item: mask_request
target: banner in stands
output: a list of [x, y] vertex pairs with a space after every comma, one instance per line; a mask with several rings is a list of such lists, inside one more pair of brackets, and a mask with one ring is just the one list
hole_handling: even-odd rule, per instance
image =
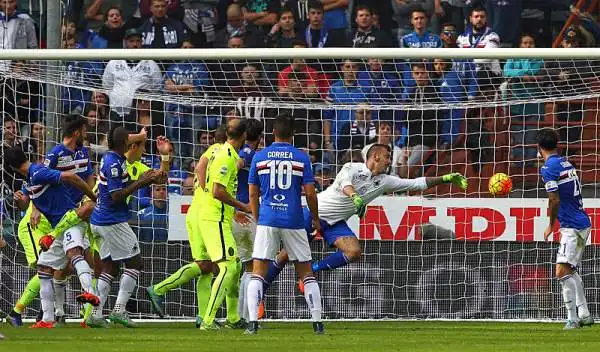
[[[360, 239], [371, 240], [381, 240], [408, 241], [440, 238], [473, 241], [511, 241], [526, 242], [543, 241], [543, 233], [548, 224], [547, 199], [516, 199], [506, 198], [502, 199], [484, 198], [451, 198], [429, 199], [417, 197], [403, 197], [383, 196], [369, 204], [365, 217], [359, 221], [358, 217], [352, 217], [348, 222], [349, 226]], [[183, 196], [171, 195], [169, 214], [169, 240], [187, 240], [185, 224], [185, 215], [191, 201], [191, 196]], [[584, 203], [587, 211], [594, 226], [587, 244], [600, 244], [600, 199], [585, 199]], [[558, 240], [558, 230], [552, 239]]]

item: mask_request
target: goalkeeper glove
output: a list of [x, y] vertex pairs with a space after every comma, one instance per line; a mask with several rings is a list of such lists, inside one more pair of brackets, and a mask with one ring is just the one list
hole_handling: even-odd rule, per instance
[[43, 236], [42, 236], [39, 241], [39, 244], [42, 250], [42, 251], [46, 251], [49, 249], [53, 242], [55, 238], [50, 234], [48, 234]]
[[468, 182], [466, 178], [462, 175], [459, 173], [450, 173], [452, 174], [447, 174], [442, 176], [442, 181], [445, 183], [451, 183], [456, 185], [460, 187], [461, 189], [466, 190], [468, 186]]
[[365, 215], [366, 209], [366, 204], [362, 198], [356, 193], [351, 196], [352, 200], [356, 209], [356, 216], [357, 214], [359, 218], [361, 218]]

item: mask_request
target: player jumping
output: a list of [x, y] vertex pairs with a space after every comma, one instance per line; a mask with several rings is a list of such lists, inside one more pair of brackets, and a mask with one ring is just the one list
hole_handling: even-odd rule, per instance
[[130, 216], [127, 198], [140, 188], [153, 183], [166, 183], [166, 174], [164, 170], [168, 169], [170, 148], [169, 141], [161, 137], [157, 148], [162, 157], [161, 170], [151, 170], [143, 173], [137, 181], [131, 182], [127, 171], [125, 154], [131, 142], [128, 131], [122, 127], [115, 127], [109, 133], [108, 138], [109, 150], [102, 159], [99, 172], [98, 201], [92, 215], [90, 223], [99, 248], [102, 265], [102, 272], [98, 280], [98, 290], [100, 297], [100, 305], [94, 309], [91, 316], [86, 320], [86, 324], [91, 327], [106, 327], [107, 323], [103, 317], [102, 311], [108, 297], [113, 279], [121, 262], [125, 265], [120, 282], [119, 290], [113, 311], [109, 315], [110, 321], [129, 327], [136, 326], [125, 310], [126, 305], [135, 288], [142, 265], [139, 242], [136, 235], [127, 222]]
[[[440, 177], [422, 177], [414, 179], [403, 179], [386, 173], [391, 163], [391, 151], [389, 146], [381, 144], [374, 144], [367, 153], [367, 159], [365, 163], [346, 163], [336, 177], [332, 185], [324, 191], [318, 194], [318, 203], [322, 236], [329, 245], [335, 247], [337, 251], [320, 261], [312, 263], [312, 271], [316, 273], [323, 270], [335, 269], [356, 261], [361, 257], [360, 245], [356, 236], [347, 224], [347, 220], [355, 214], [362, 218], [365, 214], [367, 204], [385, 193], [422, 191], [440, 184], [451, 183], [456, 185], [465, 190], [468, 184], [466, 178], [458, 173], [447, 174]], [[268, 274], [265, 278], [267, 286], [272, 283], [288, 261], [288, 255], [283, 249], [275, 261], [271, 263]], [[308, 209], [304, 208], [305, 227], [307, 234], [312, 234], [314, 230], [311, 214]]]
[[589, 311], [581, 277], [577, 271], [577, 267], [582, 257], [585, 245], [591, 230], [591, 220], [584, 210], [581, 192], [581, 185], [575, 167], [563, 156], [557, 154], [558, 134], [552, 129], [542, 129], [538, 134], [537, 139], [539, 152], [545, 161], [540, 171], [549, 198], [548, 203], [550, 222], [544, 233], [544, 239], [547, 240], [554, 231], [556, 220], [560, 222], [560, 246], [557, 254], [555, 274], [561, 285], [562, 293], [568, 316], [564, 331], [595, 324]]
[[196, 277], [196, 286], [198, 313], [196, 319], [196, 327], [200, 327], [210, 296], [214, 267], [204, 248], [198, 225], [199, 221], [198, 217], [201, 210], [200, 204], [206, 180], [206, 169], [210, 159], [222, 146], [227, 141], [226, 126], [220, 126], [215, 133], [215, 142], [204, 152], [199, 161], [195, 171], [195, 188], [193, 198], [190, 206], [186, 215], [186, 227], [192, 254], [193, 262], [185, 265], [161, 282], [155, 285], [147, 287], [146, 290], [152, 305], [153, 311], [163, 318], [164, 316], [164, 296], [171, 290], [180, 287]]
[[[52, 280], [54, 271], [64, 269], [70, 261], [80, 280], [84, 293], [78, 296], [77, 300], [82, 303], [99, 304], [99, 299], [93, 292], [92, 276], [90, 267], [83, 257], [83, 251], [89, 247], [89, 242], [85, 236], [86, 226], [82, 223], [77, 223], [59, 235], [40, 256], [37, 264], [40, 281], [40, 298], [42, 303], [43, 319], [33, 326], [37, 328], [54, 328], [55, 317], [54, 304], [54, 292]], [[62, 172], [50, 169], [42, 165], [29, 163], [25, 154], [20, 148], [10, 148], [4, 155], [6, 164], [25, 177], [27, 184], [26, 189], [31, 200], [50, 223], [55, 228], [67, 212], [75, 209], [76, 205], [67, 189], [62, 185], [66, 184], [71, 185], [94, 201], [96, 197], [89, 185], [74, 173], [66, 171]]]
[[[73, 172], [83, 179], [88, 185], [93, 186], [94, 178], [87, 148], [83, 146], [87, 131], [87, 118], [77, 115], [73, 115], [66, 118], [63, 128], [63, 142], [55, 146], [45, 157], [44, 165], [55, 170]], [[39, 243], [40, 239], [50, 233], [56, 236], [49, 222], [40, 212], [23, 192], [17, 192], [16, 197], [19, 206], [27, 209], [26, 213], [19, 223], [18, 230], [19, 241], [23, 247], [29, 267], [36, 267], [40, 250]], [[39, 278], [36, 274], [27, 284], [25, 290], [15, 306], [8, 316], [7, 321], [14, 326], [22, 326], [21, 313], [33, 300], [39, 294], [40, 284]], [[57, 324], [64, 322], [64, 302], [66, 282], [61, 273], [57, 270], [53, 283], [55, 293], [56, 319]], [[83, 218], [88, 219], [95, 202], [87, 202], [77, 210], [67, 212], [55, 229], [57, 233], [79, 222], [79, 215]], [[75, 204], [79, 204], [83, 197], [82, 192], [66, 184], [65, 187]]]
[[[262, 296], [264, 278], [267, 273], [270, 261], [274, 261], [282, 242], [290, 260], [294, 261], [297, 273], [304, 284], [306, 301], [310, 310], [315, 333], [323, 334], [321, 296], [319, 286], [311, 270], [311, 251], [304, 228], [304, 220], [302, 214], [302, 189], [304, 189], [311, 219], [315, 230], [320, 230], [317, 200], [310, 160], [307, 154], [297, 149], [291, 144], [293, 136], [293, 121], [287, 117], [280, 116], [275, 119], [273, 133], [276, 140], [272, 145], [257, 153], [253, 160], [248, 181], [252, 213], [258, 224], [252, 257], [254, 258], [252, 276], [247, 289], [247, 296], [250, 320], [246, 334], [254, 334], [258, 333], [258, 311]], [[262, 194], [261, 202], [259, 207], [259, 198]]]

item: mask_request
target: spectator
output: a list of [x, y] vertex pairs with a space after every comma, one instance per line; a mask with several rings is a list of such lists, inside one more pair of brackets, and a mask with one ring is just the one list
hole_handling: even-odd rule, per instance
[[239, 80], [240, 84], [232, 88], [233, 96], [237, 98], [236, 105], [237, 115], [243, 118], [253, 118], [261, 121], [266, 118], [272, 118], [275, 112], [269, 107], [272, 103], [272, 92], [266, 85], [264, 81], [264, 74], [256, 64], [247, 64], [241, 71]]
[[[333, 83], [329, 91], [329, 97], [334, 104], [349, 105], [355, 105], [367, 101], [367, 97], [358, 85], [357, 76], [358, 64], [351, 60], [345, 60], [342, 65], [341, 69], [343, 78]], [[323, 131], [325, 140], [325, 148], [334, 149], [338, 144], [338, 138], [342, 136], [342, 132], [347, 125], [354, 120], [354, 110], [346, 110], [336, 109], [328, 113], [329, 117], [325, 122]]]
[[30, 127], [29, 138], [23, 142], [23, 150], [28, 154], [29, 160], [33, 163], [39, 163], [43, 162], [46, 150], [45, 145], [45, 134], [45, 125], [43, 121], [39, 121], [31, 124]]
[[141, 25], [139, 29], [142, 35], [142, 47], [147, 48], [180, 48], [183, 40], [187, 35], [187, 30], [182, 22], [167, 15], [167, 5], [165, 0], [151, 0], [151, 5], [150, 9], [152, 16]]
[[[240, 38], [243, 43], [248, 36], [249, 39], [257, 36], [247, 25], [240, 5], [236, 3], [233, 3], [227, 7], [227, 21], [225, 26], [216, 32], [215, 47], [220, 48], [224, 48], [229, 47], [229, 43], [232, 37]], [[259, 46], [257, 42], [255, 46]]]
[[259, 44], [260, 46], [264, 46], [264, 39], [271, 28], [277, 21], [277, 15], [281, 9], [281, 0], [246, 0], [242, 6], [242, 10], [244, 17], [250, 28], [255, 29], [258, 35], [262, 40]]
[[305, 37], [308, 47], [313, 48], [336, 47], [344, 47], [346, 40], [345, 36], [340, 36], [339, 31], [333, 32], [328, 28], [324, 20], [324, 7], [322, 3], [317, 0], [308, 0], [308, 17], [309, 23], [305, 30]]
[[95, 48], [104, 48], [119, 49], [123, 48], [123, 44], [126, 28], [122, 10], [117, 6], [111, 6], [106, 11], [104, 24], [100, 27], [97, 37], [93, 39], [91, 46]]
[[[93, 87], [98, 86], [101, 81], [103, 66], [101, 62], [97, 61], [64, 61], [62, 67], [60, 81], [65, 85], [62, 90], [63, 113], [68, 114], [82, 114], [85, 106], [91, 95], [90, 91], [86, 89], [82, 89], [82, 87]], [[75, 49], [75, 38], [71, 37], [63, 40], [63, 48], [68, 49]]]
[[[487, 14], [485, 9], [479, 7], [472, 10], [469, 18], [470, 22], [465, 32], [458, 37], [457, 42], [458, 47], [463, 48], [498, 48], [500, 41], [500, 37], [487, 26]], [[473, 59], [476, 66], [476, 72], [481, 94], [486, 98], [493, 98], [496, 91], [496, 87], [500, 82], [502, 70], [498, 59]]]
[[296, 26], [293, 12], [288, 8], [284, 8], [280, 14], [278, 14], [278, 21], [270, 30], [266, 37], [266, 47], [271, 48], [289, 48], [293, 47], [293, 44], [299, 40], [304, 40], [304, 38], [299, 36], [301, 34], [296, 32]]
[[361, 151], [363, 159], [365, 159], [369, 150], [374, 143], [388, 145], [392, 151], [391, 158], [391, 163], [389, 173], [403, 177], [407, 177], [407, 172], [401, 172], [402, 166], [406, 166], [406, 158], [402, 158], [405, 153], [403, 149], [400, 148], [394, 144], [394, 122], [387, 120], [379, 120], [377, 128], [377, 141], [366, 145]]
[[407, 48], [440, 48], [444, 46], [439, 36], [428, 31], [427, 27], [428, 21], [428, 15], [426, 11], [421, 8], [417, 8], [412, 10], [410, 14], [411, 21], [414, 31], [405, 35], [400, 38], [400, 47]]
[[[120, 16], [123, 22], [129, 20], [137, 9], [138, 4], [136, 1], [126, 0], [83, 0], [84, 17], [86, 21], [86, 27], [95, 32], [101, 31], [103, 26], [107, 24], [107, 22], [114, 20], [115, 18], [108, 15], [114, 16], [114, 14], [109, 14], [110, 8], [118, 8]], [[122, 48], [121, 44], [113, 48]]]
[[410, 110], [406, 112], [407, 144], [410, 148], [410, 155], [408, 161], [408, 165], [421, 165], [424, 161], [426, 154], [437, 145], [439, 117], [438, 116], [438, 110], [427, 108], [427, 104], [432, 104], [439, 103], [436, 91], [430, 80], [429, 74], [425, 64], [421, 62], [412, 63], [411, 72], [416, 86], [406, 87], [403, 96], [403, 100], [407, 103], [421, 108], [417, 110]]
[[521, 16], [523, 5], [523, 0], [487, 0], [485, 4], [486, 10], [489, 17], [488, 22], [490, 26], [499, 36], [501, 40], [500, 46], [510, 48], [517, 44], [519, 40], [519, 36], [521, 32]]
[[138, 218], [140, 222], [139, 240], [143, 242], [164, 241], [168, 241], [167, 220], [168, 215], [167, 198], [167, 187], [163, 184], [152, 185], [152, 200], [151, 204], [138, 212]]
[[349, 162], [352, 163], [364, 163], [364, 159], [361, 151], [359, 150], [352, 150], [350, 149], [345, 152], [340, 160], [341, 160], [340, 164], [343, 165]]
[[375, 104], [396, 103], [400, 99], [402, 91], [401, 82], [397, 74], [389, 71], [384, 71], [384, 66], [385, 62], [381, 59], [372, 58], [367, 61], [365, 69], [358, 73], [358, 84], [367, 96], [368, 100], [371, 104]]
[[[2, 0], [0, 7], [0, 38], [2, 38], [0, 49], [38, 49], [38, 42], [34, 22], [27, 14], [17, 10], [17, 0]], [[0, 63], [0, 72], [6, 72], [10, 68], [11, 62], [3, 59]]]
[[453, 48], [457, 47], [458, 30], [456, 25], [452, 23], [446, 23], [442, 25], [442, 29], [440, 33], [440, 38], [442, 41], [444, 48]]
[[[18, 147], [23, 148], [23, 144], [18, 135], [17, 122], [9, 115], [4, 112], [2, 135], [3, 133], [2, 145], [0, 151], [2, 163], [2, 177], [1, 179], [8, 188], [2, 187], [2, 196], [6, 201], [6, 203], [10, 204], [12, 199], [12, 195], [16, 190], [20, 190], [23, 182], [23, 179], [17, 174], [10, 170], [8, 166], [4, 165], [4, 159], [3, 154], [6, 149], [13, 147]], [[4, 209], [6, 209], [7, 204], [3, 203]]]
[[[537, 156], [537, 148], [523, 146], [527, 144], [535, 145], [536, 139], [536, 126], [527, 125], [530, 123], [537, 123], [544, 112], [544, 104], [532, 102], [532, 103], [513, 104], [509, 105], [511, 119], [510, 120], [511, 138], [513, 146], [511, 149], [512, 157], [517, 160], [529, 161], [531, 165]], [[540, 59], [508, 59], [504, 67], [504, 77], [508, 79], [508, 99], [526, 101], [539, 96], [542, 92], [539, 82], [544, 62]], [[519, 47], [523, 49], [535, 48], [535, 40], [532, 35], [525, 34], [521, 36]]]
[[471, 4], [473, 2], [469, 0], [435, 0], [435, 13], [439, 18], [440, 23], [455, 23], [455, 30], [462, 33], [464, 30], [465, 15], [467, 4]]
[[184, 12], [183, 22], [189, 30], [192, 41], [195, 47], [199, 47], [204, 48], [209, 47], [213, 47], [216, 39], [216, 28], [218, 20], [216, 7], [218, 3], [218, 0], [182, 0], [181, 2]]
[[289, 0], [285, 1], [282, 1], [282, 6], [290, 10], [293, 14], [296, 28], [295, 28], [297, 32], [304, 32], [309, 23], [309, 5], [312, 0]]
[[[393, 19], [394, 12], [391, 1], [371, 0], [356, 0], [352, 2], [352, 8], [351, 13], [355, 14], [358, 7], [365, 6], [371, 10], [373, 19], [373, 25], [382, 30], [389, 36], [396, 30], [397, 26]], [[397, 43], [398, 39], [395, 35], [393, 41]]]
[[[181, 4], [187, 0], [165, 0], [165, 7], [166, 15], [179, 21], [181, 21], [184, 17], [184, 10]], [[138, 0], [139, 4], [140, 16], [142, 20], [147, 19], [153, 16], [153, 10], [152, 8], [153, 4], [153, 0]]]
[[[306, 96], [312, 98], [320, 96], [324, 98], [327, 94], [327, 90], [329, 89], [329, 83], [326, 77], [308, 65], [304, 59], [300, 59], [294, 58], [291, 65], [285, 68], [278, 74], [277, 81], [278, 90], [280, 95], [286, 95], [286, 91], [288, 88], [288, 77], [291, 72], [302, 73], [300, 76], [296, 75], [297, 78], [305, 78], [306, 82], [302, 82], [303, 92]], [[306, 43], [302, 41], [295, 41], [293, 44], [293, 48], [297, 49], [306, 48]]]
[[334, 176], [334, 171], [332, 167], [328, 163], [324, 163], [318, 162], [313, 165], [314, 175], [315, 181], [315, 185], [317, 192], [321, 192], [328, 188], [333, 182]]
[[369, 105], [366, 103], [359, 103], [355, 113], [355, 120], [342, 129], [342, 134], [337, 145], [339, 150], [354, 149], [362, 149], [365, 145], [370, 144], [375, 142], [377, 135], [377, 128], [375, 124], [372, 120], [372, 112]]
[[[464, 66], [456, 64], [453, 66], [452, 62], [441, 59], [435, 59], [433, 64], [434, 68], [434, 74], [437, 79], [435, 83], [441, 100], [448, 105], [458, 105], [474, 98], [477, 94], [478, 88], [473, 64], [465, 61]], [[443, 113], [440, 139], [442, 144], [442, 148], [449, 147], [453, 145], [460, 131], [461, 122], [465, 116], [465, 109], [450, 109], [441, 111], [442, 115]], [[467, 67], [464, 71], [460, 72], [454, 69], [461, 67]]]
[[17, 121], [22, 124], [27, 124], [39, 120], [41, 111], [40, 106], [41, 99], [44, 95], [43, 86], [36, 81], [26, 79], [32, 73], [28, 70], [30, 63], [20, 60], [14, 60], [11, 65], [12, 76], [4, 79], [2, 90], [3, 94], [3, 108], [4, 112], [16, 117]]
[[350, 36], [348, 40], [348, 46], [353, 47], [365, 48], [384, 47], [392, 47], [396, 46], [385, 32], [379, 29], [373, 25], [373, 19], [371, 9], [365, 6], [360, 6], [357, 8], [355, 21], [357, 25], [356, 29]]
[[303, 105], [307, 104], [311, 96], [308, 92], [312, 93], [316, 92], [315, 86], [309, 87], [305, 85], [311, 81], [305, 73], [292, 71], [287, 78], [287, 85], [286, 89], [280, 92], [282, 100], [292, 102], [291, 108], [280, 111], [279, 115], [287, 115], [293, 117], [294, 125], [294, 145], [299, 148], [305, 148], [309, 146], [310, 140], [316, 140], [322, 129], [322, 117], [319, 110], [305, 108]]
[[138, 98], [135, 102], [135, 109], [132, 110], [126, 120], [135, 122], [136, 123], [129, 126], [128, 130], [133, 131], [139, 131], [145, 128], [147, 133], [147, 139], [145, 147], [145, 151], [154, 156], [158, 155], [155, 149], [157, 137], [165, 135], [164, 107], [162, 102], [156, 101], [152, 101], [142, 98]]
[[96, 111], [97, 118], [104, 123], [108, 122], [110, 118], [109, 102], [108, 98], [105, 94], [98, 90], [92, 91], [89, 103], [86, 107], [86, 110], [92, 110]]
[[202, 130], [198, 132], [199, 136], [199, 144], [201, 148], [202, 149], [206, 149], [211, 145], [215, 143], [214, 133], [210, 131], [204, 130]]
[[186, 178], [183, 183], [183, 195], [192, 195], [194, 194], [195, 184], [195, 179], [193, 175], [193, 169], [192, 171], [188, 171], [188, 174]]
[[[171, 141], [175, 143], [177, 154], [183, 158], [188, 158], [193, 156], [193, 131], [202, 128], [209, 128], [213, 129], [217, 127], [217, 121], [209, 120], [200, 114], [201, 107], [194, 108], [193, 106], [180, 103], [168, 103], [166, 109], [167, 135]], [[209, 84], [209, 74], [205, 65], [198, 61], [186, 60], [188, 61], [178, 61], [170, 65], [165, 72], [165, 86], [167, 91], [178, 96], [205, 96], [204, 90]], [[194, 48], [191, 40], [185, 39], [182, 45], [183, 49]]]
[[98, 118], [99, 114], [99, 110], [93, 109], [88, 106], [84, 114], [88, 123], [87, 141], [91, 144], [100, 144], [100, 139], [102, 135], [106, 134], [109, 130], [107, 120], [102, 119]]
[[320, 0], [324, 7], [324, 19], [325, 25], [331, 37], [331, 43], [335, 43], [336, 45], [346, 42], [347, 32], [350, 27], [347, 14], [347, 9], [350, 2], [349, 0]]
[[402, 43], [402, 37], [414, 30], [414, 26], [412, 23], [412, 14], [414, 10], [421, 9], [427, 13], [433, 13], [434, 9], [434, 0], [390, 0], [393, 8], [394, 14], [393, 18], [397, 24], [397, 37], [399, 42]]
[[[128, 127], [132, 127], [131, 123], [136, 121], [128, 121], [124, 119], [130, 112], [134, 96], [138, 89], [145, 89], [151, 91], [157, 91], [161, 89], [162, 85], [162, 76], [161, 71], [157, 64], [152, 60], [143, 60], [139, 61], [129, 60], [110, 60], [104, 71], [102, 82], [102, 87], [108, 92], [111, 112], [110, 117], [112, 123], [128, 123]], [[139, 31], [135, 29], [130, 29], [126, 32], [125, 39], [126, 49], [134, 49], [141, 48], [141, 35]]]

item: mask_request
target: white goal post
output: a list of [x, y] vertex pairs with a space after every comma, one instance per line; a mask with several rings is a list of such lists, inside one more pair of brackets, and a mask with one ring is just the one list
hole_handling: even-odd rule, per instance
[[[247, 49], [80, 49], [0, 50], [0, 59], [12, 62], [8, 71], [0, 72], [3, 123], [13, 123], [32, 160], [41, 161], [49, 146], [59, 143], [61, 121], [68, 114], [82, 114], [91, 123], [88, 138], [95, 164], [106, 149], [106, 130], [115, 123], [152, 129], [151, 140], [164, 133], [173, 141], [177, 154], [169, 179], [167, 205], [159, 215], [143, 211], [156, 206], [157, 197], [149, 190], [139, 195], [131, 221], [139, 234], [145, 266], [135, 298], [128, 308], [136, 318], [155, 320], [143, 287], [160, 281], [191, 259], [183, 220], [191, 199], [189, 173], [201, 153], [212, 141], [215, 128], [229, 117], [260, 119], [264, 124], [266, 145], [271, 142], [272, 119], [279, 114], [293, 115], [297, 132], [295, 143], [310, 153], [316, 178], [322, 189], [328, 185], [344, 162], [360, 160], [371, 142], [389, 143], [393, 148], [393, 165], [389, 172], [403, 177], [436, 176], [455, 171], [467, 175], [470, 185], [466, 192], [446, 185], [420, 194], [386, 195], [371, 203], [364, 219], [351, 218], [348, 223], [361, 241], [362, 257], [359, 262], [317, 276], [323, 296], [325, 319], [423, 319], [541, 321], [562, 319], [565, 314], [557, 281], [552, 278], [557, 242], [543, 242], [542, 235], [548, 221], [546, 194], [540, 184], [534, 137], [541, 128], [557, 128], [561, 137], [560, 147], [579, 168], [585, 205], [594, 225], [580, 268], [592, 315], [600, 316], [600, 246], [600, 143], [597, 136], [600, 126], [600, 48], [552, 49], [403, 49], [399, 48]], [[16, 232], [22, 214], [11, 201], [18, 182], [2, 172], [2, 233], [9, 245], [0, 251], [0, 311], [8, 312], [15, 303], [31, 274]], [[307, 319], [309, 314], [295, 286], [294, 271], [287, 267], [266, 295], [266, 318], [281, 320]], [[195, 315], [194, 282], [167, 295], [166, 313], [172, 321], [187, 321]], [[508, 173], [513, 181], [513, 190], [508, 198], [491, 198], [487, 191], [489, 177], [498, 172]], [[153, 61], [116, 88], [117, 72], [137, 67], [138, 60]], [[69, 283], [67, 315], [78, 319], [78, 308], [72, 299], [79, 284]], [[332, 252], [322, 241], [311, 244], [316, 261]], [[155, 156], [150, 144], [143, 161], [151, 166]], [[32, 319], [39, 306], [35, 302], [25, 314]], [[120, 67], [109, 60], [128, 60]]]

